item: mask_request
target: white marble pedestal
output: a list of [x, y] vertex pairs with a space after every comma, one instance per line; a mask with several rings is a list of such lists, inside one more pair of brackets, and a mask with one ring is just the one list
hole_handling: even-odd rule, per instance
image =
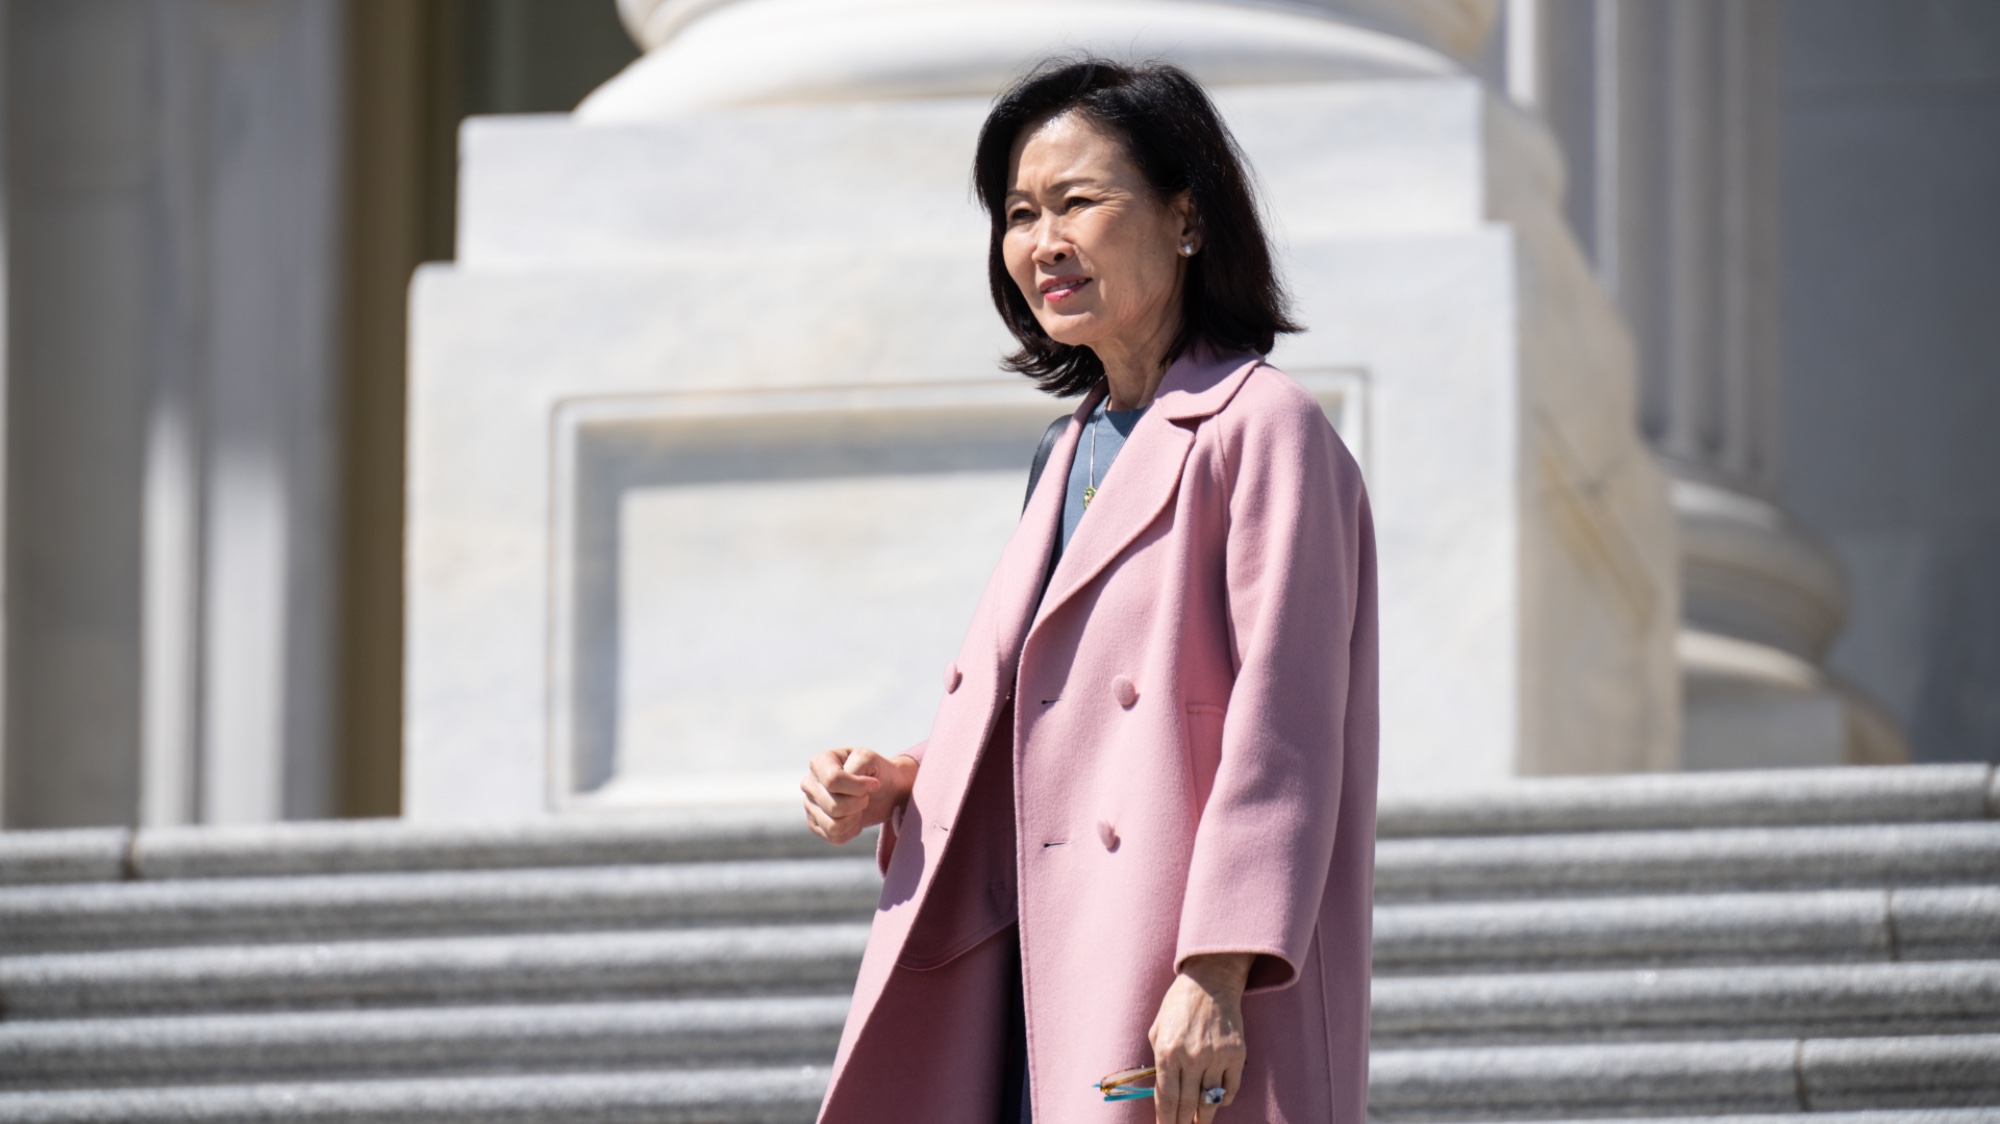
[[[983, 97], [866, 104], [710, 109], [629, 125], [541, 117], [472, 121], [463, 136], [461, 258], [418, 275], [413, 300], [406, 815], [429, 821], [723, 801], [790, 801], [807, 756], [837, 743], [897, 748], [924, 736], [947, 660], [1016, 514], [1033, 438], [1066, 408], [996, 369], [1007, 342], [985, 294], [984, 220], [967, 197], [967, 169]], [[1546, 138], [1462, 77], [1221, 88], [1217, 96], [1260, 176], [1306, 335], [1284, 341], [1273, 359], [1316, 392], [1365, 465], [1378, 522], [1383, 620], [1384, 788], [1472, 786], [1519, 774], [1673, 768], [1678, 734], [1673, 523], [1664, 480], [1633, 429], [1631, 348], [1558, 220], [1559, 168]]]

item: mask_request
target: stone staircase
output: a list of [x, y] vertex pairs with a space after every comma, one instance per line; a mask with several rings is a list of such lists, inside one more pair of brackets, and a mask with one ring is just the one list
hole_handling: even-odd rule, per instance
[[[0, 834], [0, 1121], [715, 1122], [811, 1121], [824, 1084], [879, 883], [865, 842], [837, 851], [806, 835], [793, 812], [464, 828], [357, 822], [230, 828]], [[1939, 1124], [2000, 1120], [2000, 783], [1987, 765], [1529, 781], [1499, 792], [1383, 804], [1378, 862], [1372, 1115], [1385, 1121], [1658, 1118], [1762, 1121], [1810, 1110], [1829, 1124]]]

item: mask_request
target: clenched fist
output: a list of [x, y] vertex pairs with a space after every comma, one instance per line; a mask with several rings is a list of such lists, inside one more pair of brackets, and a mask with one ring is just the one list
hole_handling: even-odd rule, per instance
[[866, 827], [885, 822], [895, 807], [908, 798], [920, 763], [906, 755], [890, 758], [866, 748], [839, 748], [820, 753], [811, 760], [808, 774], [800, 786], [806, 797], [805, 808], [809, 825], [817, 835], [838, 846], [851, 840]]

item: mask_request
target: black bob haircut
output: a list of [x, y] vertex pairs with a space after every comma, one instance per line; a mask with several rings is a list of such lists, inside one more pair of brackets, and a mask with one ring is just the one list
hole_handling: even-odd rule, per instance
[[1188, 260], [1180, 301], [1181, 323], [1164, 359], [1170, 363], [1197, 345], [1220, 351], [1245, 349], [1267, 354], [1278, 335], [1302, 330], [1290, 319], [1287, 295], [1278, 277], [1239, 148], [1201, 87], [1182, 68], [1157, 62], [1129, 66], [1090, 56], [1046, 61], [998, 97], [981, 130], [974, 160], [974, 186], [990, 218], [989, 285], [1000, 317], [1021, 345], [1004, 365], [1035, 380], [1040, 389], [1063, 398], [1087, 393], [1104, 375], [1102, 362], [1088, 347], [1064, 345], [1047, 336], [1007, 270], [1002, 254], [1010, 156], [1023, 132], [1073, 110], [1118, 138], [1152, 189], [1164, 200], [1188, 191], [1202, 239], [1201, 250]]

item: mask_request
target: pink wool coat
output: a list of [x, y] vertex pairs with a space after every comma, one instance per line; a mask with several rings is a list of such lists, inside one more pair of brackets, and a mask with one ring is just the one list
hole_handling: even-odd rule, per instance
[[1133, 1124], [1154, 1119], [1151, 1101], [1105, 1103], [1093, 1085], [1104, 1073], [1153, 1062], [1146, 1033], [1181, 960], [1208, 951], [1256, 953], [1244, 1007], [1248, 1061], [1240, 1094], [1217, 1121], [1362, 1124], [1365, 1111], [1378, 712], [1374, 556], [1371, 516], [1358, 469], [1313, 398], [1254, 354], [1178, 360], [1123, 448], [1040, 597], [1077, 441], [1101, 388], [1077, 409], [987, 587], [945, 685], [911, 798], [883, 829], [878, 855], [886, 879], [821, 1117], [822, 1124], [994, 1124], [1007, 1048], [1009, 927], [1018, 918], [1034, 1118], [1038, 1124]]

